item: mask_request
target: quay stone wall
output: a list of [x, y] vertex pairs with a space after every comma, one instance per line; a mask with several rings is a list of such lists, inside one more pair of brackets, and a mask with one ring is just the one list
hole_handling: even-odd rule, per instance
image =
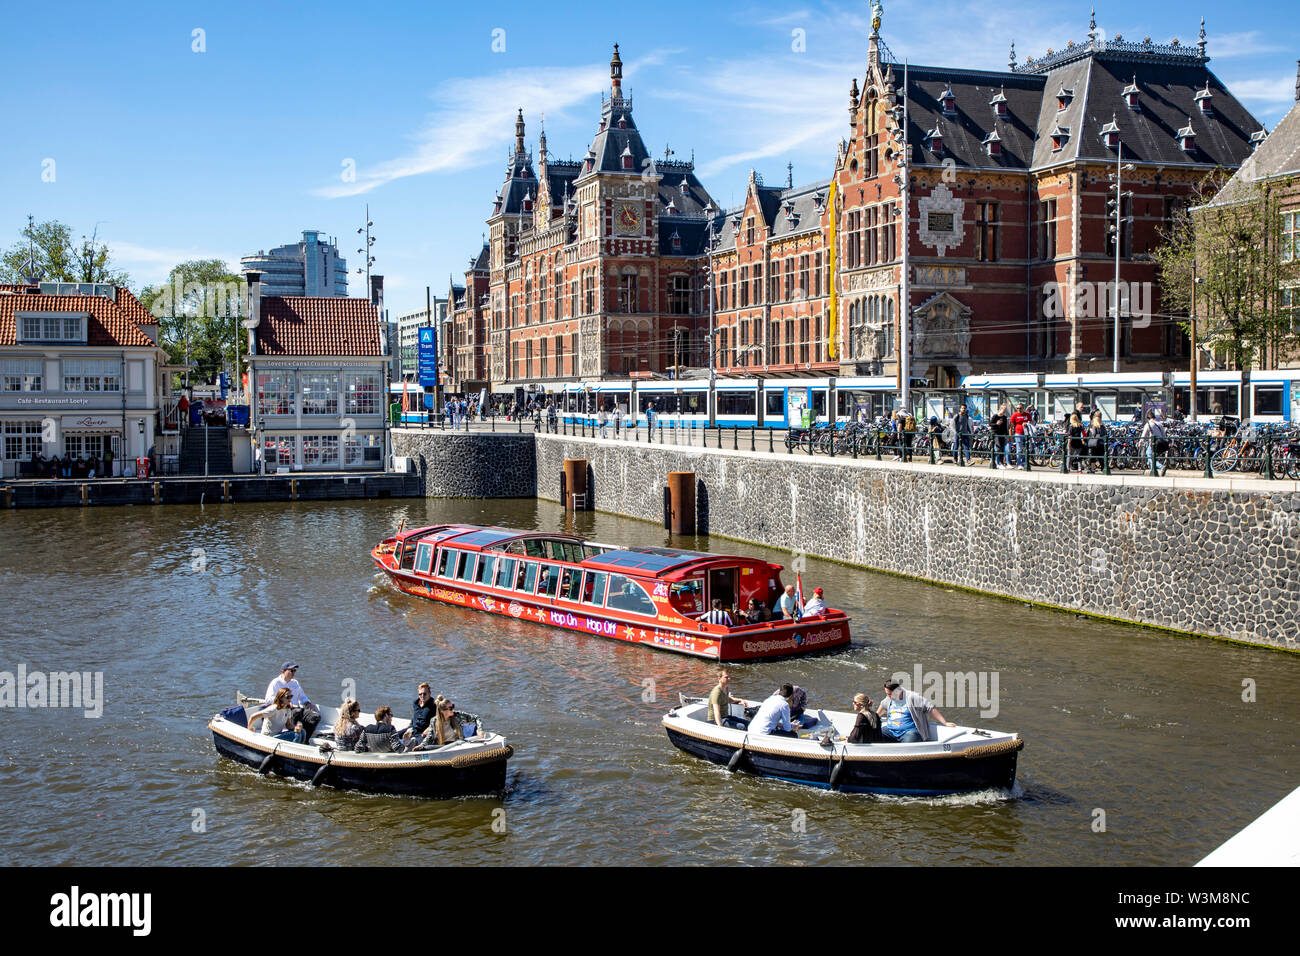
[[414, 458], [417, 472], [422, 477], [425, 497], [470, 498], [491, 498], [534, 497], [537, 492], [534, 439], [532, 433], [496, 432], [458, 432], [447, 430], [397, 428], [392, 431], [393, 452], [394, 456]]
[[1083, 476], [839, 459], [538, 435], [536, 441], [536, 496], [558, 502], [563, 459], [582, 458], [590, 462], [589, 499], [595, 509], [662, 523], [664, 487], [668, 471], [696, 472], [698, 530], [931, 581], [1129, 622], [1294, 649], [1300, 624], [1300, 490], [1295, 482]]

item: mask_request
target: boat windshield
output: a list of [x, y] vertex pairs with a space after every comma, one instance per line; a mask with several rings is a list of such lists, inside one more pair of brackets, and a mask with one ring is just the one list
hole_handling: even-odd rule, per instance
[[682, 582], [674, 583], [670, 586], [669, 600], [672, 607], [684, 615], [694, 615], [703, 612], [703, 578], [693, 578]]

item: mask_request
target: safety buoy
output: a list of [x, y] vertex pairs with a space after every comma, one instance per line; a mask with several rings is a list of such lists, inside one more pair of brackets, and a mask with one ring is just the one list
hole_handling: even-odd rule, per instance
[[330, 762], [327, 760], [315, 773], [312, 779], [311, 783], [313, 787], [320, 785], [322, 779], [330, 768]]
[[831, 770], [829, 782], [830, 789], [833, 791], [838, 789], [838, 781], [845, 767], [845, 759], [842, 754], [839, 761]]
[[277, 748], [267, 755], [262, 761], [258, 768], [258, 773], [261, 774], [268, 773], [270, 764], [277, 755], [278, 746]]
[[743, 743], [735, 752], [728, 761], [727, 768], [728, 772], [736, 772], [746, 753]]

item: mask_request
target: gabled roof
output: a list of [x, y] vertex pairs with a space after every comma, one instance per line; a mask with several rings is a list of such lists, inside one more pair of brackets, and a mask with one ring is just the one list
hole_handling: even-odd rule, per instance
[[18, 313], [37, 312], [62, 312], [88, 315], [87, 344], [93, 346], [111, 346], [152, 347], [155, 343], [140, 327], [142, 323], [152, 324], [156, 322], [128, 290], [118, 287], [115, 301], [99, 295], [44, 295], [27, 293], [24, 285], [0, 284], [0, 345], [16, 345], [16, 317]]
[[360, 298], [263, 296], [261, 300], [261, 320], [255, 331], [257, 354], [262, 355], [382, 356], [378, 311], [369, 300]]
[[1297, 103], [1279, 122], [1273, 131], [1269, 133], [1208, 205], [1214, 205], [1236, 201], [1249, 195], [1249, 185], [1255, 182], [1295, 175], [1300, 177], [1300, 103]]
[[[908, 139], [912, 144], [915, 161], [925, 164], [939, 164], [950, 157], [960, 166], [1024, 169], [1031, 165], [1045, 78], [1039, 76], [930, 67], [909, 67], [907, 71], [909, 97], [908, 110]], [[992, 131], [997, 131], [1001, 148], [998, 156], [990, 158], [983, 144]], [[935, 152], [926, 138], [937, 126], [942, 132], [943, 152]], [[944, 113], [941, 101], [943, 92], [951, 92], [955, 101], [956, 113]], [[1007, 109], [1006, 115], [998, 116], [992, 102], [1004, 98]], [[903, 70], [895, 68], [894, 75], [901, 86]], [[1055, 98], [1050, 101], [1055, 112]]]

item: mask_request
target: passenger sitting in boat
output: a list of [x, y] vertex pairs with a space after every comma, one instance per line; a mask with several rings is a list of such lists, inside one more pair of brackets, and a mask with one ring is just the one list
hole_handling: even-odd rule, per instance
[[392, 709], [386, 705], [380, 707], [375, 713], [375, 723], [365, 727], [360, 736], [355, 747], [356, 752], [386, 753], [400, 751], [400, 743], [396, 729], [391, 723]]
[[293, 720], [294, 710], [291, 704], [292, 694], [289, 689], [283, 688], [275, 694], [272, 704], [256, 711], [249, 719], [247, 726], [249, 730], [253, 730], [256, 721], [263, 720], [262, 733], [273, 736], [277, 739], [301, 743], [306, 740], [302, 722]]
[[805, 729], [816, 725], [818, 719], [805, 714], [807, 699], [807, 692], [801, 687], [795, 684], [789, 702], [791, 721], [798, 724]]
[[701, 622], [718, 625], [733, 626], [733, 621], [729, 613], [723, 609], [721, 600], [715, 597], [711, 602], [711, 610], [701, 617]]
[[780, 689], [764, 701], [750, 723], [749, 728], [750, 733], [797, 737], [797, 733], [792, 728], [790, 714], [789, 700], [793, 693], [793, 686], [787, 683], [781, 685]]
[[360, 713], [360, 706], [358, 702], [348, 697], [344, 702], [340, 710], [340, 715], [334, 726], [335, 742], [337, 749], [348, 751], [353, 750], [364, 729], [358, 720]]
[[295, 662], [290, 661], [283, 664], [280, 676], [270, 682], [263, 698], [269, 703], [273, 700], [280, 689], [288, 688], [292, 693], [292, 705], [296, 708], [301, 708], [300, 718], [304, 725], [305, 739], [310, 739], [320, 719], [319, 709], [310, 700], [295, 677], [298, 666]]
[[785, 619], [797, 619], [803, 613], [803, 607], [796, 597], [794, 585], [787, 585], [783, 594], [773, 607], [773, 616], [779, 615]]
[[873, 702], [865, 693], [860, 693], [855, 696], [852, 704], [853, 710], [857, 715], [855, 723], [847, 739], [848, 743], [858, 744], [879, 743], [886, 742], [881, 730], [880, 717], [872, 710]]
[[435, 712], [435, 705], [432, 698], [431, 685], [426, 682], [421, 682], [417, 689], [417, 696], [412, 706], [412, 718], [411, 723], [403, 738], [408, 747], [418, 743], [430, 724]]
[[436, 716], [419, 743], [414, 749], [429, 749], [464, 739], [461, 719], [455, 714], [455, 704], [439, 694], [436, 700]]
[[956, 727], [955, 723], [947, 720], [931, 701], [919, 694], [905, 689], [897, 682], [892, 680], [885, 683], [884, 687], [888, 695], [877, 711], [878, 716], [884, 718], [883, 733], [887, 742], [910, 743], [925, 742], [930, 739], [930, 721], [927, 715], [932, 713], [936, 722], [948, 727]]
[[750, 624], [762, 623], [771, 620], [772, 615], [765, 603], [761, 603], [751, 596], [748, 602], [746, 610], [743, 614], [745, 621]]
[[708, 717], [719, 726], [743, 730], [747, 728], [748, 723], [737, 718], [731, 717], [729, 713], [729, 708], [732, 703], [743, 704], [743, 699], [732, 696], [729, 691], [729, 673], [724, 669], [719, 669], [718, 674], [718, 682], [711, 690], [708, 701]]
[[803, 617], [808, 617], [818, 615], [824, 615], [827, 610], [823, 597], [823, 589], [819, 587], [814, 590], [812, 599], [807, 602], [803, 610]]

